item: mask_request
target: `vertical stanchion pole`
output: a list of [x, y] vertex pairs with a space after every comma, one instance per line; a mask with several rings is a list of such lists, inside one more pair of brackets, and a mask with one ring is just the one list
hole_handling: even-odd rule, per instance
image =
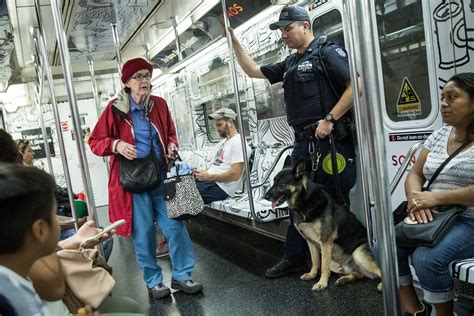
[[[88, 62], [91, 79], [92, 86], [94, 98], [96, 106], [97, 118], [99, 118], [101, 114], [100, 107], [100, 103], [96, 80], [95, 75], [94, 63], [92, 58], [90, 54], [87, 57], [87, 62]], [[110, 168], [107, 157], [102, 157], [103, 160], [106, 166], [107, 172], [109, 175], [110, 173]]]
[[241, 129], [240, 134], [242, 146], [242, 150], [244, 159], [246, 180], [248, 184], [247, 189], [249, 200], [249, 206], [253, 219], [257, 222], [264, 222], [259, 219], [255, 211], [253, 195], [251, 187], [249, 164], [247, 152], [246, 142], [245, 135], [245, 131], [242, 118], [242, 114], [240, 104], [240, 100], [236, 69], [234, 58], [232, 42], [230, 34], [228, 31], [229, 26], [230, 26], [227, 13], [227, 8], [225, 0], [221, 0], [224, 19], [224, 26], [226, 31], [227, 37], [228, 48], [229, 56], [229, 62], [233, 86], [236, 105], [237, 115], [237, 120], [239, 125]]
[[[360, 126], [364, 126], [364, 135], [360, 135], [371, 164], [371, 182], [374, 195], [376, 228], [380, 257], [380, 265], [382, 272], [382, 279], [384, 287], [383, 292], [385, 315], [401, 315], [399, 295], [398, 269], [397, 262], [394, 228], [391, 209], [391, 196], [386, 159], [386, 154], [383, 136], [384, 135], [383, 116], [381, 107], [376, 105], [384, 104], [383, 93], [383, 82], [379, 49], [379, 40], [375, 8], [375, 2], [371, 0], [344, 0], [344, 5], [349, 7], [352, 27], [346, 34], [356, 35], [358, 46], [352, 45], [355, 41], [350, 40], [351, 47], [359, 59], [360, 71], [360, 77], [363, 82], [362, 89], [362, 99], [366, 102], [361, 102], [355, 109], [359, 112]], [[354, 70], [351, 77], [355, 75]]]
[[177, 26], [177, 24], [176, 17], [174, 16], [172, 17], [170, 17], [175, 35], [175, 42], [178, 58], [179, 62], [180, 61], [183, 59], [182, 54], [180, 42]]
[[65, 32], [64, 31], [58, 0], [51, 0], [51, 5], [59, 54], [61, 61], [68, 95], [68, 99], [72, 117], [73, 124], [76, 135], [76, 146], [79, 157], [82, 178], [85, 192], [86, 192], [88, 208], [89, 212], [92, 213], [92, 218], [98, 226], [98, 217], [96, 212], [95, 201], [93, 193], [86, 152], [82, 135], [82, 131], [80, 115], [75, 95], [75, 90], [73, 82], [72, 70]]
[[[50, 147], [49, 146], [49, 142], [47, 133], [45, 125], [44, 116], [42, 109], [42, 101], [44, 89], [44, 74], [43, 69], [40, 65], [41, 63], [35, 55], [35, 68], [37, 69], [39, 86], [39, 90], [37, 94], [37, 98], [35, 103], [38, 112], [40, 116], [40, 122], [43, 139], [44, 140], [45, 152], [47, 160], [49, 173], [54, 177], [54, 172], [52, 164]], [[36, 44], [37, 39], [34, 35], [34, 29], [30, 27], [30, 32]]]
[[121, 53], [120, 48], [120, 41], [117, 30], [117, 26], [116, 23], [112, 23], [111, 26], [111, 27], [116, 55], [118, 71], [119, 77], [121, 77], [122, 65]]
[[[61, 160], [65, 178], [65, 182], [68, 194], [69, 202], [72, 210], [71, 214], [74, 220], [76, 232], [79, 229], [76, 214], [76, 208], [74, 202], [74, 198], [68, 163], [67, 161], [64, 140], [61, 127], [59, 111], [54, 89], [54, 81], [50, 65], [49, 64], [46, 48], [45, 40], [41, 32], [38, 28], [34, 28], [34, 33], [37, 39], [37, 43], [48, 82], [53, 112], [59, 145]], [[35, 6], [39, 11], [39, 0], [35, 0]], [[40, 22], [39, 25], [43, 25]]]

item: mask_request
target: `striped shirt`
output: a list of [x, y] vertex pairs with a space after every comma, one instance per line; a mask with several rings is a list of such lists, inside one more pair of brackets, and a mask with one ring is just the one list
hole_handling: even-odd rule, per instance
[[[442, 170], [431, 186], [429, 190], [433, 192], [451, 190], [469, 186], [474, 184], [474, 146], [464, 150], [451, 160]], [[452, 128], [451, 126], [445, 126], [436, 131], [426, 139], [424, 146], [429, 152], [423, 170], [423, 174], [428, 181], [438, 168], [449, 156], [447, 152], [448, 141]], [[468, 206], [462, 216], [470, 217], [474, 218], [474, 206]]]

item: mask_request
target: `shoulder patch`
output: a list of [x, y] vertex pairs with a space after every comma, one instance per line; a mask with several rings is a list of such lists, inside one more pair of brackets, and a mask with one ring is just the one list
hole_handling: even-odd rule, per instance
[[347, 56], [346, 52], [341, 48], [339, 47], [334, 50], [342, 57], [347, 57]]

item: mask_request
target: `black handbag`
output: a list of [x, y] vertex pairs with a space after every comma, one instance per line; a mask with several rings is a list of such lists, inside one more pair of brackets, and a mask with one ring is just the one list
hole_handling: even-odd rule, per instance
[[406, 247], [420, 247], [418, 246], [432, 247], [438, 243], [446, 234], [450, 230], [452, 225], [457, 217], [463, 210], [461, 207], [453, 206], [448, 209], [434, 214], [431, 222], [421, 224], [411, 222], [407, 216], [406, 218], [395, 226], [396, 241], [397, 246]]
[[159, 186], [161, 181], [159, 160], [156, 156], [153, 144], [151, 130], [151, 121], [149, 121], [150, 133], [150, 141], [151, 143], [149, 155], [143, 158], [138, 158], [130, 160], [120, 155], [120, 184], [125, 191], [133, 193], [141, 193], [149, 191]]
[[[437, 244], [445, 235], [449, 231], [457, 216], [463, 211], [462, 207], [455, 205], [442, 207], [438, 209], [438, 213], [433, 214], [433, 219], [431, 222], [420, 224], [411, 221], [407, 216], [407, 201], [403, 201], [393, 212], [395, 227], [396, 242], [398, 246], [407, 247], [417, 247], [422, 246], [431, 247]], [[427, 186], [422, 191], [428, 191], [431, 185], [448, 162], [463, 150], [470, 142], [466, 142], [454, 152], [440, 165], [431, 178]]]

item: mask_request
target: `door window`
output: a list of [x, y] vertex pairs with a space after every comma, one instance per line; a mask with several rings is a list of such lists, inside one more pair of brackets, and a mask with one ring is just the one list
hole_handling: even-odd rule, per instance
[[386, 112], [390, 121], [399, 122], [424, 119], [428, 117], [432, 110], [430, 94], [426, 48], [421, 0], [411, 0], [409, 1], [388, 1], [377, 7], [377, 19], [386, 104]]

